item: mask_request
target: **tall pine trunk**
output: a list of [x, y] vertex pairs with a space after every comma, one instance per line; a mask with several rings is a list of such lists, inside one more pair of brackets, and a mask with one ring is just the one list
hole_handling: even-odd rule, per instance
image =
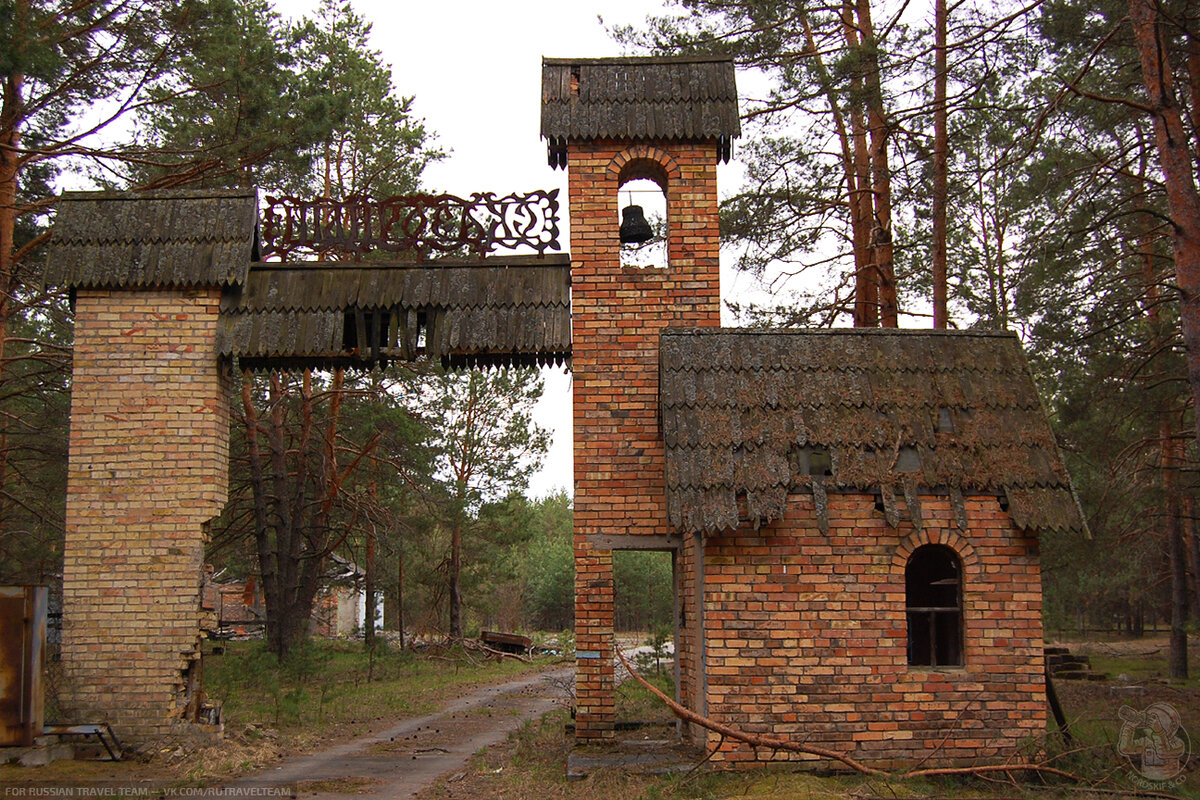
[[1185, 522], [1184, 535], [1187, 548], [1187, 559], [1192, 580], [1191, 609], [1191, 616], [1200, 619], [1200, 527], [1197, 523], [1196, 515], [1197, 511], [1195, 500], [1190, 496], [1184, 496], [1184, 518]]
[[[1193, 408], [1200, 408], [1200, 273], [1200, 194], [1197, 190], [1192, 158], [1178, 103], [1175, 96], [1171, 71], [1159, 32], [1159, 10], [1157, 0], [1130, 0], [1130, 16], [1140, 60], [1143, 80], [1149, 96], [1148, 108], [1154, 124], [1156, 144], [1164, 180], [1172, 226], [1172, 245], [1177, 283], [1181, 296], [1181, 327], [1187, 356], [1189, 385], [1192, 390]], [[1200, 413], [1196, 414], [1196, 425], [1200, 426]], [[1200, 427], [1196, 436], [1200, 442]]]
[[[1129, 0], [1130, 16], [1144, 83], [1149, 97], [1148, 108], [1154, 125], [1156, 142], [1172, 224], [1172, 243], [1177, 285], [1181, 295], [1181, 325], [1188, 366], [1188, 377], [1194, 409], [1200, 410], [1200, 195], [1197, 191], [1191, 153], [1174, 90], [1171, 68], [1160, 32], [1160, 9], [1157, 0]], [[1172, 677], [1186, 677], [1186, 639], [1178, 616], [1186, 617], [1186, 598], [1180, 612], [1178, 577], [1183, 559], [1177, 514], [1174, 523], [1168, 521], [1169, 537], [1168, 545], [1172, 569], [1172, 627], [1170, 666]], [[1200, 413], [1196, 413], [1196, 439], [1200, 443]]]
[[452, 639], [458, 640], [463, 637], [462, 620], [461, 574], [462, 523], [461, 514], [455, 516], [452, 526], [451, 537], [451, 550], [449, 570], [449, 634]]
[[364, 619], [364, 644], [367, 649], [373, 648], [375, 644], [375, 598], [376, 594], [375, 579], [375, 525], [368, 520], [366, 532], [366, 542], [364, 592], [366, 597]]
[[867, 115], [870, 138], [870, 155], [874, 220], [871, 231], [871, 257], [878, 300], [879, 326], [893, 328], [898, 327], [898, 304], [894, 265], [894, 249], [892, 239], [892, 199], [890, 161], [888, 156], [891, 127], [885, 105], [882, 84], [882, 74], [869, 0], [857, 0], [858, 24], [862, 47], [860, 55], [864, 62]]
[[402, 550], [398, 547], [397, 558], [397, 577], [396, 600], [396, 629], [399, 635], [400, 649], [405, 650], [405, 626], [404, 603], [404, 558]]
[[946, 0], [935, 0], [935, 36], [934, 135], [932, 169], [932, 262], [933, 328], [946, 329], [948, 325], [947, 247], [948, 168], [947, 71], [946, 49], [947, 45], [947, 15]]
[[[15, 289], [15, 258], [16, 248], [15, 235], [17, 216], [17, 185], [21, 159], [19, 153], [21, 138], [21, 126], [24, 115], [23, 74], [13, 69], [5, 78], [0, 106], [0, 383], [6, 378], [4, 355], [6, 348], [9, 318], [12, 312], [12, 296]], [[0, 457], [0, 495], [7, 490], [7, 441], [3, 441]], [[28, 6], [27, 0], [16, 0], [15, 13], [14, 36], [19, 36]], [[10, 46], [18, 47], [15, 41]]]
[[[862, 77], [857, 74], [851, 81], [852, 96], [849, 103], [850, 133], [853, 157], [853, 180], [850, 189], [852, 243], [854, 251], [855, 273], [855, 298], [853, 319], [855, 327], [874, 327], [878, 324], [879, 300], [877, 275], [872, 262], [871, 234], [873, 226], [873, 217], [871, 189], [871, 163], [866, 114], [861, 102], [864, 89]], [[847, 44], [852, 51], [862, 49], [854, 6], [847, 0], [842, 7], [843, 29]]]
[[1171, 587], [1170, 622], [1170, 638], [1168, 664], [1168, 677], [1175, 679], [1186, 679], [1188, 675], [1187, 643], [1188, 599], [1186, 557], [1181, 520], [1181, 501], [1178, 475], [1182, 460], [1178, 440], [1173, 437], [1170, 423], [1165, 420], [1160, 429], [1162, 440], [1162, 474], [1165, 499], [1165, 532]]

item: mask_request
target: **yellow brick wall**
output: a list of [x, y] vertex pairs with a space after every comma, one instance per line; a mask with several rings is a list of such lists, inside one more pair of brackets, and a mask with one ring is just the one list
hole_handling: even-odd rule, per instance
[[110, 721], [120, 738], [135, 742], [185, 734], [186, 673], [198, 656], [202, 565], [207, 522], [220, 513], [227, 496], [229, 419], [226, 393], [215, 348], [220, 290], [118, 291], [81, 290], [77, 293], [63, 589], [64, 599], [62, 658], [65, 673], [64, 704], [76, 722]]

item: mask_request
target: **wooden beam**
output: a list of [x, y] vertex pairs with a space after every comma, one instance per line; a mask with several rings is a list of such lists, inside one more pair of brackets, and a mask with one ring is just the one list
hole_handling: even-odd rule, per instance
[[587, 537], [589, 541], [594, 548], [606, 550], [675, 551], [679, 549], [682, 538], [678, 535], [662, 535], [598, 534]]

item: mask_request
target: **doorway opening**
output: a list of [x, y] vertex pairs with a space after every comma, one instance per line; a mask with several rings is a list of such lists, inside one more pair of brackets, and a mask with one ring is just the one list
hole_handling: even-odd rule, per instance
[[[678, 633], [677, 583], [674, 551], [618, 550], [613, 553], [614, 571], [614, 629], [615, 643], [636, 672], [671, 698], [677, 699], [678, 671], [673, 650]], [[662, 702], [630, 676], [618, 660], [616, 667], [616, 723], [618, 732], [636, 730], [639, 738], [671, 740], [678, 738], [675, 716]]]

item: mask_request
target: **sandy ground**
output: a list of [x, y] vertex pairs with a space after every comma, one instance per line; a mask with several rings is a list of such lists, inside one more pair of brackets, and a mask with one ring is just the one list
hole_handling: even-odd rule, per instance
[[[243, 775], [215, 787], [208, 781], [203, 789], [179, 783], [186, 765], [173, 763], [169, 756], [148, 761], [57, 761], [45, 767], [0, 766], [0, 795], [11, 797], [117, 798], [134, 796], [276, 798], [341, 798], [365, 792], [381, 798], [408, 798], [443, 775], [449, 777], [464, 767], [471, 755], [504, 740], [524, 722], [569, 704], [573, 665], [561, 667], [473, 690], [446, 703], [439, 711], [415, 718], [387, 722], [367, 735], [347, 741], [332, 741], [315, 753], [291, 756], [260, 772]], [[245, 766], [230, 762], [230, 772], [245, 773]]]
[[271, 770], [231, 782], [216, 793], [232, 797], [265, 796], [268, 789], [275, 796], [311, 798], [344, 798], [348, 794], [364, 792], [387, 798], [409, 798], [439, 777], [463, 768], [473, 753], [502, 741], [525, 721], [541, 716], [568, 701], [562, 685], [574, 672], [568, 667], [476, 690], [456, 700], [436, 713], [402, 721], [390, 728], [314, 754], [288, 759]]

